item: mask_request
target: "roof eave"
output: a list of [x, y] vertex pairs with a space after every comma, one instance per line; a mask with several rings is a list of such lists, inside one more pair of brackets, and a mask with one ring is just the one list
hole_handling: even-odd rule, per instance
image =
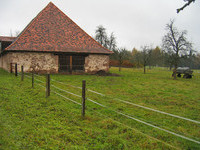
[[65, 53], [78, 54], [95, 54], [110, 55], [114, 53], [112, 51], [108, 52], [91, 52], [81, 51], [83, 52], [79, 51], [80, 52], [74, 51], [57, 51], [43, 50], [14, 50], [6, 49], [1, 53], [12, 52], [31, 52], [46, 53], [57, 53], [57, 54], [61, 53]]

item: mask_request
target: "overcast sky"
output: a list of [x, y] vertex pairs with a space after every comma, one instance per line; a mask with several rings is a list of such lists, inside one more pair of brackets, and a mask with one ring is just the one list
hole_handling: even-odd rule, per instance
[[[61, 10], [91, 36], [95, 36], [95, 30], [98, 25], [103, 25], [107, 30], [107, 34], [113, 32], [117, 38], [117, 45], [120, 47], [125, 47], [131, 51], [134, 47], [138, 49], [143, 45], [147, 45], [160, 46], [164, 34], [166, 33], [165, 28], [166, 24], [169, 23], [170, 19], [175, 19], [176, 26], [181, 30], [188, 30], [188, 39], [194, 43], [194, 48], [200, 52], [200, 0], [197, 0], [184, 10], [177, 14], [176, 9], [184, 5], [184, 0], [50, 0]], [[22, 31], [31, 20], [51, 1], [49, 0], [0, 0], [0, 35], [10, 36], [12, 31], [14, 36], [17, 31]]]

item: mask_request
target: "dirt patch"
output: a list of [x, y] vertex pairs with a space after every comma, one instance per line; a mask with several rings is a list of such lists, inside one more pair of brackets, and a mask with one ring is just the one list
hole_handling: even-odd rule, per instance
[[105, 70], [101, 70], [99, 71], [94, 75], [103, 76], [121, 76], [121, 75], [107, 72], [103, 71]]

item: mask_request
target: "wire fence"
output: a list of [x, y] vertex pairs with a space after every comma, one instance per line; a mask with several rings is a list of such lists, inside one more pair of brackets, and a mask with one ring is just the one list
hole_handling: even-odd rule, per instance
[[[154, 140], [161, 143], [166, 145], [170, 147], [176, 149], [180, 149], [172, 145], [161, 140], [151, 136], [140, 131], [136, 129], [125, 124], [120, 122], [121, 121], [117, 121], [117, 120], [112, 118], [97, 111], [95, 111], [96, 113], [97, 114], [105, 119], [109, 119], [116, 123], [120, 125], [136, 132], [146, 137]], [[88, 108], [88, 110], [93, 111], [94, 111], [94, 109]]]
[[[106, 97], [110, 99], [122, 102], [128, 104], [141, 108], [153, 111], [159, 113], [167, 115], [173, 117], [181, 119], [195, 123], [200, 124], [200, 121], [193, 120], [191, 119], [176, 115], [166, 112], [155, 109], [148, 107], [144, 106], [131, 102], [119, 99], [119, 98], [112, 97], [96, 91], [89, 89], [86, 90], [89, 92], [91, 92], [95, 94], [99, 95], [103, 97]], [[53, 81], [59, 83], [63, 85], [67, 85], [68, 86], [79, 89], [83, 89], [80, 87], [69, 84], [64, 83], [53, 79], [50, 79]]]
[[[200, 144], [200, 141], [193, 139], [166, 129], [160, 127], [150, 123], [134, 117], [129, 114], [126, 114], [124, 113], [113, 109], [108, 106], [107, 106], [96, 101], [91, 99], [92, 98], [87, 97], [86, 99], [90, 102], [103, 108], [107, 109], [107, 110], [122, 116], [128, 119], [130, 119], [145, 125], [167, 133], [180, 138], [193, 142], [197, 144]], [[144, 109], [149, 110], [154, 112], [159, 113], [173, 117], [191, 122], [196, 124], [200, 124], [200, 122], [198, 121], [183, 117], [169, 113], [165, 112], [155, 109], [144, 106], [127, 101], [122, 100], [117, 98], [112, 97], [102, 93], [89, 89], [87, 89], [87, 91], [99, 95], [103, 97], [107, 97], [117, 101], [120, 102], [138, 107]], [[56, 84], [51, 84], [51, 87], [54, 89], [51, 89], [51, 92], [63, 98], [81, 106], [84, 104], [82, 103], [81, 105], [81, 103], [55, 91], [55, 89], [61, 92], [63, 92], [74, 96], [83, 99], [83, 94], [82, 96], [61, 88], [55, 85]], [[41, 76], [36, 74], [32, 74], [32, 76], [29, 74], [25, 74], [25, 76], [33, 80], [33, 76], [35, 76], [39, 78], [34, 78], [34, 80], [38, 81], [37, 85], [38, 85], [46, 89], [46, 91], [48, 90], [47, 85], [48, 85], [47, 82], [41, 80], [45, 80], [48, 81], [47, 77]], [[57, 83], [61, 84], [65, 86], [69, 86], [78, 89], [83, 89], [82, 87], [76, 86], [59, 81], [55, 80], [56, 79], [52, 79], [50, 80], [54, 82], [52, 83]], [[126, 126], [131, 129], [133, 128], [131, 127], [130, 127], [118, 121], [115, 122], [119, 122], [118, 123]], [[100, 114], [115, 121], [115, 120], [109, 117], [98, 112]], [[87, 106], [87, 110], [94, 111], [94, 110]], [[169, 145], [167, 146], [170, 146], [175, 147], [163, 141], [161, 142]], [[46, 84], [46, 87], [40, 84], [38, 83]], [[20, 74], [23, 75], [23, 72]], [[156, 139], [160, 141], [162, 140]]]

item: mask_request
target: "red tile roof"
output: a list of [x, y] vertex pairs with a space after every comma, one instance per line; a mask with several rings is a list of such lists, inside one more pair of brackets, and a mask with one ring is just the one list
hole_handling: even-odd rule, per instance
[[103, 47], [84, 31], [66, 15], [58, 8], [51, 2], [28, 24], [28, 25], [11, 45], [5, 49], [7, 51], [12, 50], [12, 51], [16, 50], [25, 51], [34, 51], [55, 52], [71, 52], [82, 53], [111, 54], [113, 52]]
[[4, 36], [0, 36], [0, 41], [11, 42], [13, 42], [16, 38], [17, 37], [12, 37]]

